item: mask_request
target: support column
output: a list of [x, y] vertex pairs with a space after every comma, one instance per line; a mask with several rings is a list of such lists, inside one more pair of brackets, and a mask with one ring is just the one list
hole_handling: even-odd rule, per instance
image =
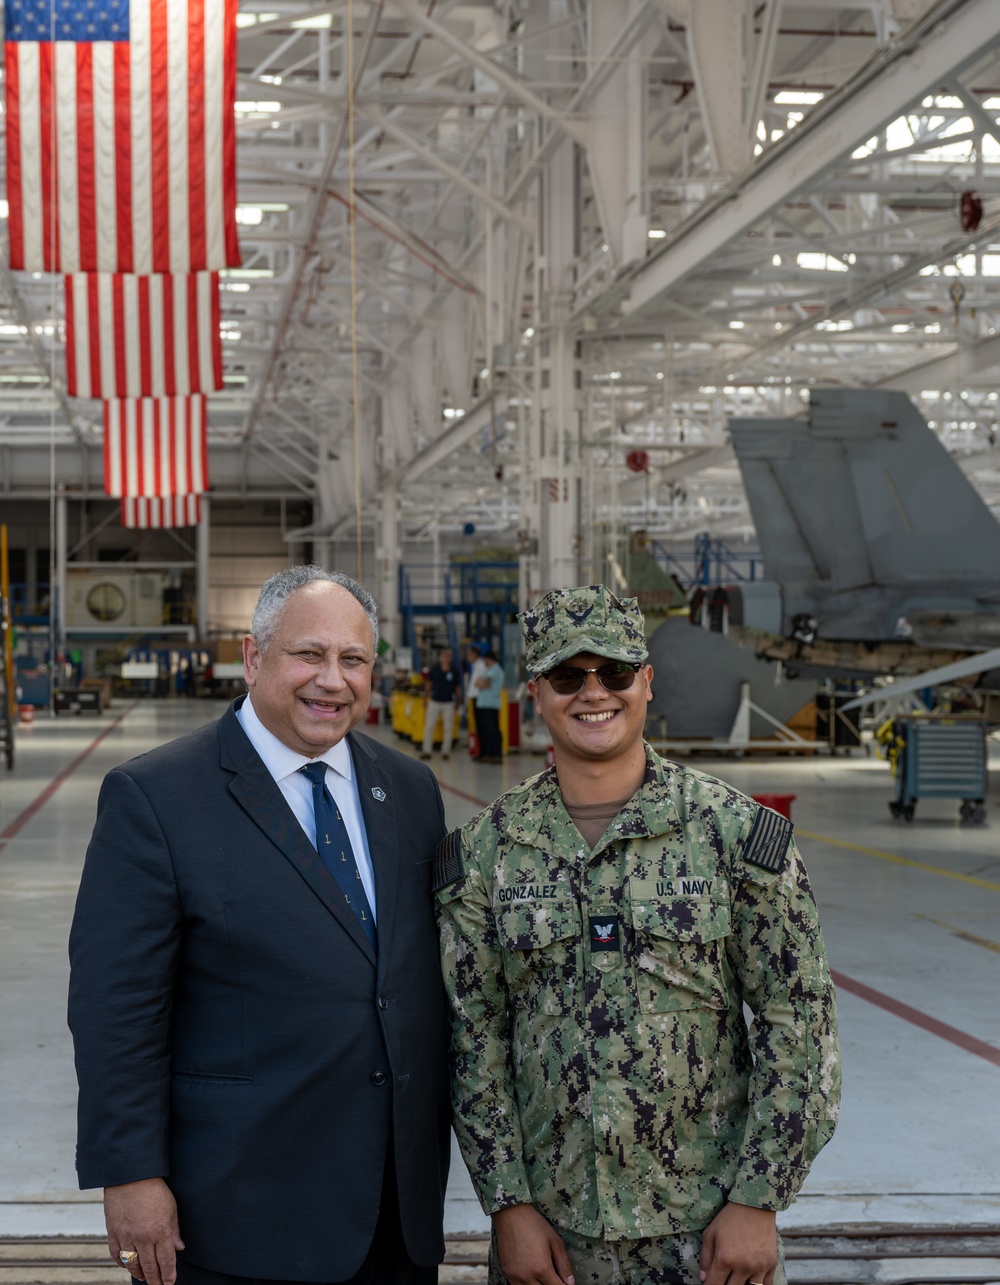
[[[646, 70], [638, 56], [632, 56], [610, 76], [606, 85], [595, 95], [589, 127], [588, 163], [600, 214], [603, 233], [616, 267], [644, 257], [647, 248], [648, 214], [646, 168]], [[590, 50], [596, 65], [634, 15], [638, 0], [602, 0], [590, 10]]]
[[752, 155], [752, 142], [745, 124], [744, 86], [745, 66], [743, 0], [657, 0], [661, 7], [671, 16], [684, 23], [687, 33], [687, 42], [705, 131], [714, 169], [720, 174], [733, 174], [744, 168]]
[[58, 493], [55, 500], [55, 591], [52, 597], [51, 610], [53, 614], [54, 634], [60, 652], [65, 651], [66, 639], [67, 567], [68, 555], [67, 496], [63, 493]]
[[201, 514], [196, 534], [196, 616], [197, 636], [200, 641], [207, 642], [209, 638], [210, 545], [210, 524], [211, 502], [207, 494], [201, 497]]
[[[313, 560], [316, 565], [328, 570], [344, 570], [344, 568], [334, 566], [331, 559], [331, 539], [316, 536], [313, 543]], [[350, 559], [351, 565], [346, 568], [348, 574], [355, 578], [359, 578], [356, 566], [356, 554]], [[356, 544], [352, 536], [352, 550]]]
[[379, 511], [377, 515], [376, 566], [376, 579], [373, 589], [379, 610], [380, 634], [392, 647], [398, 647], [402, 637], [399, 598], [399, 570], [401, 558], [399, 543], [398, 496], [396, 484], [390, 483], [383, 486], [379, 500]]
[[[522, 478], [522, 510], [526, 515], [527, 554], [524, 579], [529, 601], [552, 589], [577, 585], [580, 577], [580, 447], [579, 370], [576, 340], [568, 326], [571, 297], [571, 267], [578, 251], [579, 197], [577, 145], [567, 140], [555, 152], [539, 180], [539, 222], [536, 260], [535, 387], [526, 453], [532, 476]], [[549, 6], [532, 5], [532, 19], [550, 26], [549, 52], [565, 53], [567, 7], [563, 0], [550, 0]], [[558, 59], [549, 67], [566, 68], [570, 64]]]

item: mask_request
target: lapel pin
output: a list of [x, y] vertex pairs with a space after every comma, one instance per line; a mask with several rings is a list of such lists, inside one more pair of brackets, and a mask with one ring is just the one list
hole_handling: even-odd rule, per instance
[[381, 802], [386, 799], [386, 792], [380, 787], [376, 786], [371, 788], [371, 792], [373, 796], [377, 801]]

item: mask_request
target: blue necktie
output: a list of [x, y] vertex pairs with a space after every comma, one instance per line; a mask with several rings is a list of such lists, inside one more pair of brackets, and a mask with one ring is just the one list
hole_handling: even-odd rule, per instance
[[377, 949], [375, 923], [357, 865], [346, 826], [325, 783], [326, 765], [323, 761], [316, 761], [300, 768], [312, 785], [316, 827], [316, 846], [320, 856], [342, 892], [347, 903], [357, 918], [373, 950]]

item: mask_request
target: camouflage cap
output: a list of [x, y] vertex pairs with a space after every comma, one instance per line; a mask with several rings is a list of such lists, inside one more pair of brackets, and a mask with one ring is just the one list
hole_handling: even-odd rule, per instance
[[618, 598], [603, 584], [552, 591], [518, 616], [525, 642], [527, 669], [534, 676], [544, 673], [573, 656], [588, 652], [610, 659], [643, 664], [648, 656], [643, 617], [635, 597]]

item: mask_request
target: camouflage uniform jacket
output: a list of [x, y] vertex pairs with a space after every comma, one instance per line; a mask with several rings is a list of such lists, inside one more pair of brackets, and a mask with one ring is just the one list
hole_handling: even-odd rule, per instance
[[[567, 814], [553, 767], [516, 787], [444, 841], [437, 853], [437, 900], [444, 976], [452, 1011], [453, 1110], [462, 1152], [487, 1213], [517, 1203], [531, 1203], [556, 1225], [610, 1240], [669, 1235], [705, 1227], [727, 1199], [772, 1210], [787, 1207], [834, 1128], [840, 1083], [834, 997], [814, 902], [788, 823], [718, 780], [661, 759], [647, 746], [646, 779], [591, 852]], [[744, 1000], [756, 1017], [748, 1033], [742, 1007]]]

